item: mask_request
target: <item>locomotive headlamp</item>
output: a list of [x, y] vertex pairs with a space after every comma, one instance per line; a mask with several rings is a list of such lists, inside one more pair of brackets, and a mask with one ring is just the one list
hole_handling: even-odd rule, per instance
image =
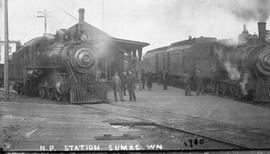
[[83, 33], [83, 35], [82, 33], [80, 37], [81, 41], [87, 41], [88, 39], [88, 38], [87, 34]]
[[92, 56], [91, 56], [89, 52], [79, 52], [81, 53], [77, 54], [77, 63], [82, 67], [89, 67], [92, 63], [94, 61], [91, 61]]
[[92, 50], [88, 48], [80, 48], [80, 49], [72, 53], [74, 54], [70, 55], [72, 56], [72, 60], [71, 63], [74, 68], [79, 72], [84, 73], [88, 72], [91, 67], [95, 64], [95, 59], [92, 53]]
[[260, 54], [258, 58], [258, 60], [257, 64], [256, 64], [259, 71], [265, 75], [270, 75], [270, 57], [269, 48], [266, 49], [262, 52]]
[[27, 73], [29, 75], [33, 75], [34, 74], [34, 70], [28, 70]]
[[266, 64], [270, 66], [270, 55], [268, 55], [263, 58], [265, 59], [263, 59]]

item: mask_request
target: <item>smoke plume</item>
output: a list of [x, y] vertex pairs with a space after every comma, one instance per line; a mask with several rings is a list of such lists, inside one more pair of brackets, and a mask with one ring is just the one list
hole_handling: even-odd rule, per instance
[[233, 67], [230, 62], [227, 61], [225, 62], [224, 63], [225, 68], [228, 73], [230, 80], [233, 80], [238, 81], [240, 78], [240, 74], [238, 70], [236, 69], [238, 68]]
[[215, 46], [214, 45], [213, 50], [218, 57], [219, 61], [221, 61], [223, 56], [223, 49], [219, 46]]
[[222, 47], [220, 46], [214, 46], [214, 48], [213, 48], [215, 53], [218, 57], [220, 63], [222, 63], [228, 74], [229, 79], [232, 80], [238, 81], [240, 78], [240, 72], [236, 69], [238, 68], [233, 67], [231, 63], [230, 62], [226, 60], [224, 61], [223, 59], [225, 55], [224, 56], [224, 51]]
[[234, 0], [227, 4], [227, 9], [229, 9], [231, 13], [235, 15], [238, 19], [244, 22], [255, 21], [261, 21], [265, 22], [268, 19], [270, 11], [270, 0], [240, 0], [234, 1]]
[[238, 83], [240, 84], [241, 91], [243, 95], [247, 95], [248, 94], [247, 90], [246, 85], [248, 82], [248, 73], [243, 73], [243, 78], [242, 82]]

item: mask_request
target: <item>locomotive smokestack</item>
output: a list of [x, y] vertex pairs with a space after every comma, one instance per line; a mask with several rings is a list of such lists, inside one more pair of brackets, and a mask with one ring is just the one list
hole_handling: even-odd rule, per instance
[[264, 41], [265, 41], [266, 29], [266, 23], [264, 22], [258, 22], [258, 31], [259, 39], [260, 39]]
[[84, 17], [85, 9], [81, 8], [78, 10], [79, 14], [79, 23], [84, 22]]

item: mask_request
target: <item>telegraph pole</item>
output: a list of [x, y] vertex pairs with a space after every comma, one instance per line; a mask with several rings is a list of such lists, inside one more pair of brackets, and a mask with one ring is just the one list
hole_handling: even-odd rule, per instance
[[104, 24], [105, 25], [104, 23], [105, 11], [105, 5], [104, 0], [102, 0], [102, 26], [104, 32], [105, 30]]
[[40, 18], [44, 18], [44, 34], [48, 33], [47, 32], [47, 20], [48, 14], [46, 10], [44, 9], [43, 11], [39, 11], [36, 13], [38, 13], [37, 17]]
[[[102, 0], [102, 28], [104, 32], [105, 30], [105, 23], [104, 25], [105, 19], [104, 21], [105, 15], [105, 4], [104, 0]], [[105, 77], [107, 81], [108, 79], [108, 58], [109, 57], [105, 56]], [[103, 53], [105, 51], [103, 48]]]
[[9, 43], [8, 39], [9, 41], [8, 34], [9, 36], [8, 29], [8, 0], [4, 0], [4, 28], [5, 34], [4, 38], [5, 46], [4, 50], [5, 49], [4, 66], [4, 78], [5, 94], [5, 99], [6, 101], [9, 100], [9, 76], [8, 67], [9, 51]]

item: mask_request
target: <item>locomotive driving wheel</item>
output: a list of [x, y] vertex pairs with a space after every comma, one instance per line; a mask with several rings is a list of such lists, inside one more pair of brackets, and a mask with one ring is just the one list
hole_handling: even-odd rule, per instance
[[241, 97], [241, 93], [239, 88], [236, 86], [235, 87], [235, 96], [236, 98], [240, 98]]
[[230, 96], [234, 96], [234, 86], [231, 84], [230, 83], [228, 87], [230, 94]]
[[39, 90], [39, 94], [41, 98], [45, 98], [46, 96], [46, 89], [44, 87], [40, 87]]
[[61, 101], [62, 99], [62, 97], [60, 93], [57, 93], [59, 92], [55, 89], [53, 89], [54, 98], [58, 101]]
[[219, 84], [219, 91], [221, 95], [221, 96], [225, 96], [226, 92], [226, 83], [225, 83], [221, 81]]
[[54, 94], [53, 91], [49, 88], [48, 87], [46, 91], [47, 95], [47, 98], [51, 100], [55, 99], [54, 98]]

